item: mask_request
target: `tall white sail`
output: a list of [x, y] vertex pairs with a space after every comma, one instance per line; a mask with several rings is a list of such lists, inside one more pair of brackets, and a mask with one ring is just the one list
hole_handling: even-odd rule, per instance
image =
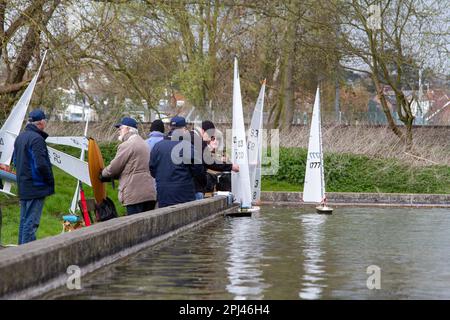
[[[13, 152], [15, 139], [19, 135], [29, 104], [46, 57], [47, 52], [45, 50], [41, 63], [37, 72], [6, 120], [0, 130], [0, 164], [10, 165]], [[1, 192], [11, 195], [14, 195], [10, 192], [11, 188], [11, 182], [6, 180], [3, 184], [3, 189], [0, 189]]]
[[251, 186], [251, 190], [252, 202], [255, 203], [259, 202], [261, 190], [261, 168], [262, 146], [263, 115], [264, 101], [265, 87], [266, 81], [264, 80], [256, 103], [250, 126], [248, 140], [248, 149], [249, 171]]
[[325, 197], [325, 187], [324, 178], [323, 161], [322, 142], [321, 127], [320, 104], [320, 97], [319, 88], [317, 88], [313, 110], [309, 139], [304, 187], [303, 194], [303, 201], [310, 203], [321, 203]]
[[55, 149], [48, 146], [47, 147], [51, 164], [59, 168], [87, 185], [92, 186], [89, 174], [88, 167], [88, 163], [65, 153]]
[[245, 132], [240, 84], [237, 58], [235, 58], [234, 65], [233, 94], [233, 111], [232, 134], [232, 155], [233, 163], [238, 164], [240, 169], [239, 172], [232, 172], [232, 193], [234, 194], [235, 200], [241, 204], [241, 208], [251, 208], [251, 189], [248, 164], [247, 147]]
[[45, 52], [37, 72], [28, 86], [13, 109], [0, 130], [0, 164], [10, 165], [14, 147], [14, 141], [19, 134], [34, 90], [36, 84], [46, 57], [47, 51]]
[[61, 137], [48, 137], [46, 140], [47, 143], [57, 144], [60, 145], [64, 145], [74, 147], [81, 149], [85, 152], [88, 148], [88, 140], [86, 136], [79, 136], [81, 137], [73, 136], [65, 136]]

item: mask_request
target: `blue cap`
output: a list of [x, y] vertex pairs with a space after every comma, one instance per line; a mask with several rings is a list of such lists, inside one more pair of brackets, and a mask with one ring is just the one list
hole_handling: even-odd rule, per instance
[[135, 128], [137, 129], [137, 121], [132, 118], [128, 117], [124, 117], [121, 121], [121, 122], [115, 125], [116, 128], [118, 128], [122, 125], [123, 125]]
[[40, 121], [44, 119], [47, 119], [45, 113], [40, 109], [35, 109], [29, 113], [29, 122], [33, 122]]
[[176, 116], [171, 119], [170, 124], [173, 127], [185, 127], [186, 125], [186, 121], [184, 117]]

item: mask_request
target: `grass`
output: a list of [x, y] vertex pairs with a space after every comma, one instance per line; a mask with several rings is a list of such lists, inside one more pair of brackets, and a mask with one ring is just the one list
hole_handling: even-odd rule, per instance
[[[76, 179], [57, 168], [53, 166], [53, 170], [55, 181], [55, 194], [46, 198], [42, 216], [37, 234], [37, 238], [39, 239], [58, 234], [62, 232], [62, 216], [68, 214], [77, 183]], [[20, 218], [20, 209], [18, 197], [8, 197], [0, 192], [0, 201], [3, 217], [1, 233], [1, 244], [17, 244]], [[111, 184], [107, 184], [107, 194], [114, 202], [119, 215], [123, 215], [126, 210], [118, 200], [117, 182], [116, 189], [113, 191]], [[105, 162], [107, 165], [114, 155], [116, 144], [107, 145], [101, 146], [102, 152], [105, 156]], [[58, 146], [58, 149], [76, 156], [80, 151], [74, 148]], [[93, 198], [92, 188], [83, 184], [84, 191], [87, 198]], [[17, 195], [17, 193], [14, 185], [12, 192]]]
[[300, 186], [296, 184], [291, 183], [284, 181], [280, 181], [272, 180], [267, 178], [263, 178], [261, 187], [262, 191], [281, 191], [292, 192], [296, 192], [300, 191]]
[[[430, 194], [435, 193], [450, 194], [450, 167], [446, 165], [414, 166], [397, 159], [389, 158], [376, 158], [367, 156], [341, 153], [326, 153], [324, 161], [326, 190], [330, 192], [351, 192], [416, 193]], [[306, 161], [306, 150], [302, 148], [280, 148], [280, 167], [276, 175], [264, 177], [262, 181], [262, 189], [268, 191], [301, 191], [303, 187]]]

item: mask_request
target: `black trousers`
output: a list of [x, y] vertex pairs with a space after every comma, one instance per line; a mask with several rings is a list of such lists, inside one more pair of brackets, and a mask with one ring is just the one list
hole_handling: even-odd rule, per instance
[[144, 202], [136, 204], [126, 206], [127, 211], [127, 215], [131, 215], [143, 212], [149, 211], [154, 209], [156, 204], [156, 201], [146, 201], [148, 202]]

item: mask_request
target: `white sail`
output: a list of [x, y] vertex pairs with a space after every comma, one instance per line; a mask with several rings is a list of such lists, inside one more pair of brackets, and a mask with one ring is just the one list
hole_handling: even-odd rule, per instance
[[[45, 50], [41, 63], [37, 72], [28, 86], [13, 109], [0, 130], [0, 163], [8, 166], [10, 165], [14, 148], [14, 143], [16, 138], [19, 134], [35, 87], [46, 57], [47, 52]], [[1, 192], [11, 195], [13, 195], [10, 191], [12, 185], [8, 182], [3, 184], [3, 189], [0, 189]]]
[[13, 109], [0, 130], [0, 164], [10, 165], [14, 147], [14, 141], [19, 134], [34, 90], [36, 84], [46, 57], [47, 51], [45, 52], [37, 72], [28, 86]]
[[320, 97], [319, 88], [317, 88], [314, 105], [310, 131], [308, 148], [306, 169], [303, 194], [303, 201], [310, 203], [321, 203], [325, 197], [325, 186], [324, 179], [323, 160], [321, 127], [320, 104]]
[[50, 161], [52, 164], [86, 184], [92, 187], [90, 179], [87, 162], [78, 159], [72, 156], [50, 147], [47, 147], [49, 154]]
[[233, 163], [238, 164], [240, 168], [239, 172], [232, 172], [232, 192], [235, 198], [235, 200], [241, 204], [241, 208], [251, 208], [251, 189], [248, 164], [247, 147], [245, 132], [240, 84], [237, 58], [235, 58], [234, 65], [233, 96], [233, 111], [232, 134], [232, 155]]
[[12, 184], [8, 181], [4, 181], [3, 184], [3, 189], [0, 189], [0, 193], [1, 192], [5, 194], [12, 196], [16, 196], [14, 194], [10, 192], [11, 190]]
[[48, 137], [46, 140], [47, 143], [57, 144], [60, 145], [64, 145], [78, 148], [83, 150], [83, 151], [88, 149], [88, 140], [84, 135], [83, 137], [71, 136], [63, 137], [65, 136], [61, 137]]
[[248, 136], [248, 149], [249, 171], [251, 186], [252, 203], [256, 203], [260, 200], [261, 186], [261, 168], [262, 146], [263, 115], [265, 87], [266, 80], [264, 80], [257, 100], [252, 118]]

